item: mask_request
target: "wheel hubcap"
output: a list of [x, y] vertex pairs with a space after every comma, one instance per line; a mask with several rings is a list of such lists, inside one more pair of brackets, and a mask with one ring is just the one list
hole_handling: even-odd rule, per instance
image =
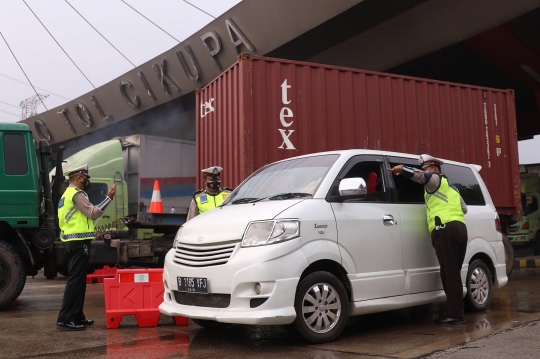
[[306, 293], [303, 299], [302, 308], [302, 313], [305, 324], [313, 331], [316, 333], [325, 333], [331, 330], [338, 322], [341, 312], [341, 303], [339, 295], [335, 289], [331, 285], [324, 283], [317, 283], [310, 288]]
[[480, 305], [484, 304], [488, 298], [489, 290], [489, 279], [485, 271], [481, 268], [476, 268], [473, 272], [470, 279], [470, 287], [472, 298], [474, 302]]

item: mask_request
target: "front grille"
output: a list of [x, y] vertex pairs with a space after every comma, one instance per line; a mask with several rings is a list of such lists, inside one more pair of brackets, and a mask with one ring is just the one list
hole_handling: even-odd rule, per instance
[[220, 308], [227, 308], [230, 304], [231, 294], [208, 294], [192, 293], [173, 291], [175, 297], [175, 301], [179, 304], [186, 305], [201, 307]]
[[510, 233], [515, 233], [519, 231], [520, 230], [520, 226], [510, 226]]
[[193, 267], [203, 267], [219, 265], [227, 263], [235, 248], [239, 242], [230, 242], [225, 244], [203, 245], [190, 245], [181, 243], [176, 247], [175, 254], [173, 261], [178, 264]]

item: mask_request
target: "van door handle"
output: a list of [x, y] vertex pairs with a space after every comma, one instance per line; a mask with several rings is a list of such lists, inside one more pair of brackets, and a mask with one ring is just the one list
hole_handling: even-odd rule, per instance
[[388, 214], [389, 215], [384, 215], [382, 216], [384, 225], [386, 226], [397, 225], [397, 221], [395, 221], [393, 216]]
[[103, 215], [105, 216], [101, 216], [105, 219], [106, 218], [110, 218], [110, 216], [108, 215]]

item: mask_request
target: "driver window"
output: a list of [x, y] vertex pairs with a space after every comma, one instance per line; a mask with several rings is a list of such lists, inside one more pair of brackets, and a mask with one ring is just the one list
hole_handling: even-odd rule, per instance
[[374, 202], [385, 202], [388, 200], [382, 173], [382, 163], [374, 161], [363, 161], [365, 162], [360, 162], [353, 166], [346, 174], [343, 178], [362, 178], [366, 182], [367, 194], [366, 196], [358, 199], [354, 199], [349, 201]]

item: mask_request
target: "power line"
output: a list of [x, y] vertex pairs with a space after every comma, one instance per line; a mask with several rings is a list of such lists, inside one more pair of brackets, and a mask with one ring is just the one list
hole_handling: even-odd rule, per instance
[[39, 18], [29, 6], [26, 2], [27, 1], [23, 0], [25, 4], [34, 15], [36, 18], [41, 24], [53, 39], [62, 50], [75, 66], [87, 80], [92, 86], [95, 90], [95, 86], [93, 84], [72, 59], [63, 48], [51, 33]]
[[150, 22], [161, 30], [172, 38], [178, 42], [181, 42], [163, 29], [153, 22], [148, 18], [134, 8], [125, 1], [124, 0], [120, 0], [128, 6], [133, 10]]
[[[20, 68], [23, 73], [34, 90], [37, 96], [37, 92], [35, 88], [29, 79], [21, 65], [15, 55], [4, 36], [3, 35], [0, 30], [0, 37], [1, 35], [3, 39], [13, 56]], [[46, 110], [48, 110], [44, 103], [43, 104], [43, 100], [40, 98], [41, 101]]]
[[[61, 98], [65, 100], [69, 101], [72, 100], [68, 98], [50, 91], [46, 89], [39, 87], [36, 86], [36, 89], [39, 89], [57, 97]], [[31, 85], [25, 82], [18, 79], [14, 78], [2, 73], [0, 73], [0, 76], [4, 77], [27, 86], [31, 86]]]
[[13, 105], [11, 104], [6, 102], [0, 101], [0, 103], [16, 108], [20, 109], [19, 108], [19, 106]]
[[215, 17], [207, 12], [203, 10], [191, 3], [185, 0], [182, 0], [185, 2], [195, 8], [206, 14], [211, 17], [215, 19], [217, 17]]
[[119, 50], [106, 38], [79, 12], [66, 0], [64, 1], [80, 16], [106, 41], [119, 53], [130, 63], [134, 66], [132, 67], [137, 67]]
[[0, 109], [0, 113], [1, 112], [11, 115], [18, 117], [19, 117], [21, 116], [7, 111], [5, 111]]

